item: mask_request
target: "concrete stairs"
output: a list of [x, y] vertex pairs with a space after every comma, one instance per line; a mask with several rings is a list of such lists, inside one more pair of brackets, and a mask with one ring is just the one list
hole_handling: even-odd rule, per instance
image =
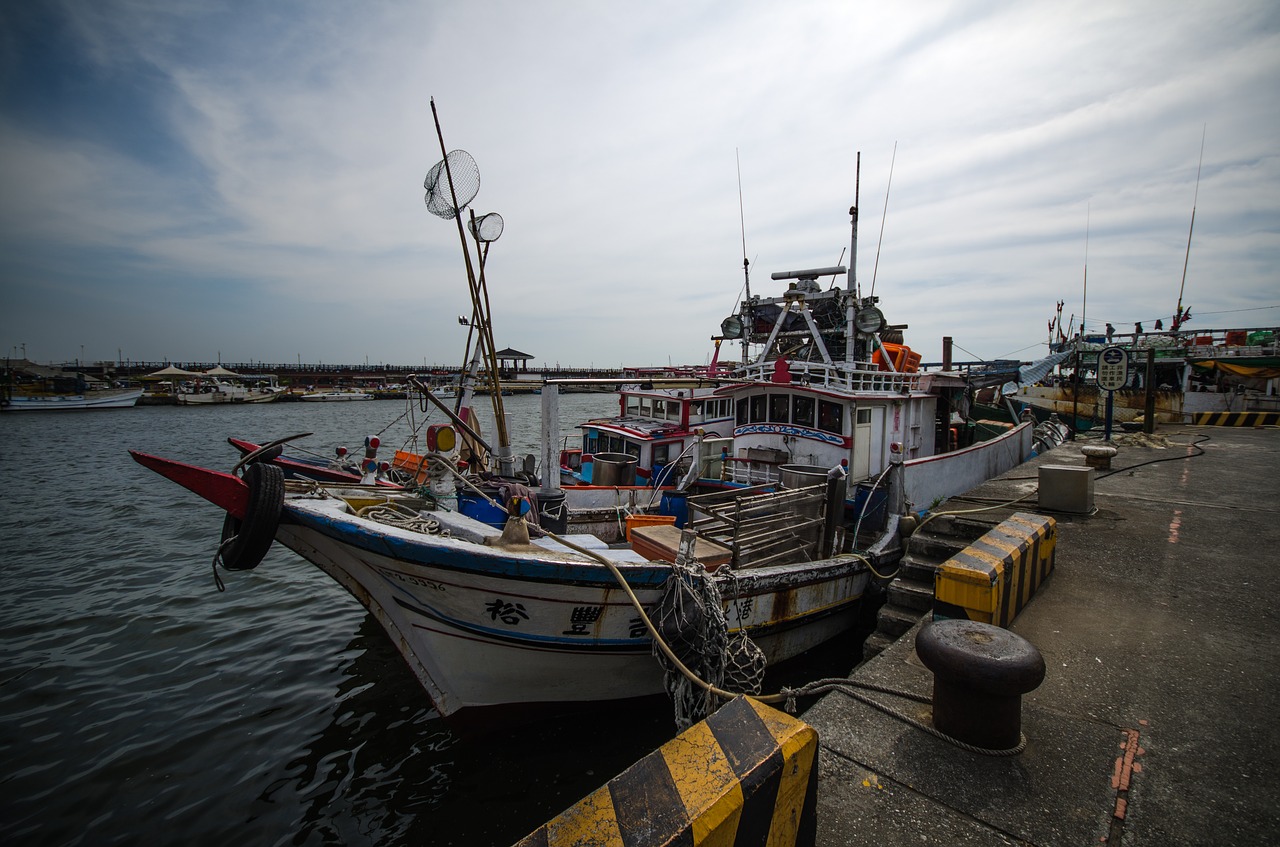
[[868, 636], [863, 649], [863, 661], [878, 654], [918, 623], [921, 618], [931, 613], [934, 595], [935, 573], [944, 562], [984, 534], [1007, 515], [1002, 511], [967, 515], [938, 515], [910, 536], [896, 575], [887, 585], [886, 598], [878, 613], [876, 630]]

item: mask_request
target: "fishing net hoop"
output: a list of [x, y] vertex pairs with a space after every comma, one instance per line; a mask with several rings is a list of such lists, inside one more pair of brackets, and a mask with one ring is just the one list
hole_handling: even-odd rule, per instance
[[[469, 153], [460, 149], [449, 152], [446, 157], [431, 168], [424, 181], [426, 207], [431, 213], [443, 219], [455, 218], [476, 197], [480, 186], [480, 177], [477, 164]], [[450, 177], [452, 181], [452, 191], [450, 184]]]

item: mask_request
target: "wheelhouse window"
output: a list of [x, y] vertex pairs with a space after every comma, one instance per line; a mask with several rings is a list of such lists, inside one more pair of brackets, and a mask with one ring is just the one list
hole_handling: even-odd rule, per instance
[[792, 413], [792, 423], [801, 426], [813, 427], [815, 420], [815, 398], [807, 396], [797, 396], [793, 398]]
[[789, 410], [790, 404], [790, 396], [785, 394], [776, 394], [772, 395], [768, 395], [768, 421], [778, 423], [790, 423], [790, 418]]
[[828, 401], [818, 401], [818, 429], [834, 433], [842, 433], [843, 427], [843, 410], [840, 404]]
[[627, 396], [626, 401], [626, 414], [632, 416], [638, 415], [640, 410], [640, 398], [633, 396]]
[[653, 412], [651, 398], [644, 397], [640, 399], [639, 414], [643, 417], [651, 417]]
[[858, 408], [856, 414], [856, 424], [871, 424], [871, 409], [867, 408]]
[[747, 424], [749, 420], [748, 401], [744, 399], [737, 401], [736, 418], [736, 422], [739, 426]]
[[765, 395], [758, 395], [749, 398], [750, 409], [749, 411], [751, 423], [757, 423], [766, 421], [767, 399]]
[[671, 443], [662, 443], [660, 444], [654, 444], [652, 451], [654, 465], [668, 463]]

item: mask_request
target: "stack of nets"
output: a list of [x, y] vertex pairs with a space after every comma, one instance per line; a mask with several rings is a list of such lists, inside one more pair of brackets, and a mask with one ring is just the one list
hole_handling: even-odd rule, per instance
[[[659, 602], [651, 614], [654, 625], [660, 637], [687, 668], [702, 681], [719, 689], [742, 694], [760, 694], [766, 663], [765, 655], [743, 630], [729, 634], [719, 589], [714, 580], [696, 563], [674, 565]], [[655, 644], [652, 651], [664, 669], [664, 685], [673, 701], [677, 727], [682, 731], [710, 714], [719, 704], [719, 697], [686, 677]]]

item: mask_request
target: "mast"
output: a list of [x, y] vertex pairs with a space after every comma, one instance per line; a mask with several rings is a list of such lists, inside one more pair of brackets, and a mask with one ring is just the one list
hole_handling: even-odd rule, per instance
[[851, 365], [856, 358], [856, 339], [854, 325], [857, 308], [856, 303], [859, 293], [857, 289], [856, 271], [857, 257], [858, 207], [860, 188], [860, 151], [856, 154], [855, 177], [855, 201], [849, 211], [851, 218], [851, 240], [849, 269], [847, 275], [847, 291], [846, 296], [847, 308], [845, 333], [846, 337], [845, 362]]
[[[735, 148], [735, 159], [737, 167], [740, 209], [740, 222], [742, 235], [745, 305], [742, 310], [744, 319], [744, 330], [742, 334], [742, 361], [745, 365], [749, 360], [749, 346], [750, 332], [746, 325], [746, 318], [750, 317], [750, 305], [751, 298], [749, 282], [749, 263], [745, 239], [745, 216], [743, 204], [740, 158]], [[718, 356], [718, 345], [716, 351]]]

